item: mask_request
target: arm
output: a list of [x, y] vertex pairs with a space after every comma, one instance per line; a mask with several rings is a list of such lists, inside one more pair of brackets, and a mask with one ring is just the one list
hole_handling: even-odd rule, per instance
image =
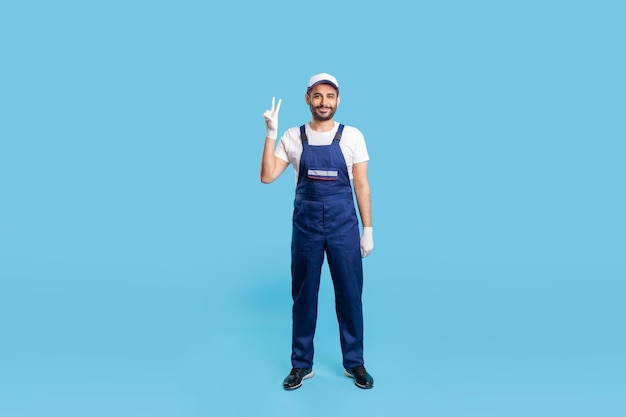
[[262, 156], [260, 174], [260, 179], [262, 183], [268, 184], [272, 182], [281, 175], [289, 164], [274, 155], [274, 151], [276, 143], [278, 124], [278, 115], [281, 105], [282, 99], [279, 99], [278, 103], [275, 107], [275, 99], [273, 96], [272, 101], [271, 109], [264, 112], [263, 116], [265, 120], [267, 132]]
[[371, 211], [370, 188], [367, 173], [368, 162], [362, 162], [353, 165], [352, 169], [353, 173], [353, 183], [358, 207], [363, 228], [362, 235], [360, 241], [361, 256], [364, 258], [370, 254], [374, 248], [373, 237], [372, 215]]
[[354, 164], [352, 168], [353, 176], [353, 181], [356, 198], [357, 203], [363, 227], [372, 227], [372, 215], [371, 211], [370, 188], [367, 175], [368, 161]]
[[275, 156], [274, 151], [276, 142], [275, 138], [266, 137], [261, 162], [260, 179], [262, 183], [268, 184], [272, 182], [282, 174], [288, 166], [289, 163]]

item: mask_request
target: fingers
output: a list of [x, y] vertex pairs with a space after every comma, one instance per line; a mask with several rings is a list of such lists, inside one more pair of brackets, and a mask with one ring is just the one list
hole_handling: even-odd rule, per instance
[[281, 106], [282, 100], [283, 99], [279, 99], [277, 105], [275, 105], [275, 97], [272, 97], [272, 99], [270, 111], [273, 114], [277, 114], [279, 111]]
[[283, 99], [279, 99], [277, 105], [275, 102], [275, 97], [272, 97], [272, 101], [270, 110], [266, 110], [262, 115], [266, 120], [272, 117], [277, 116], [281, 106], [282, 100]]

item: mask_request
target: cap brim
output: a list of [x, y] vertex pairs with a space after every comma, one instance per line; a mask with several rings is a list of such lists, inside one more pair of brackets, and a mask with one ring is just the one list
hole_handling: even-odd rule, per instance
[[327, 80], [321, 80], [314, 83], [310, 86], [309, 85], [308, 90], [312, 89], [315, 86], [321, 84], [327, 84], [332, 86], [333, 87], [338, 90], [339, 89], [337, 85], [331, 81]]

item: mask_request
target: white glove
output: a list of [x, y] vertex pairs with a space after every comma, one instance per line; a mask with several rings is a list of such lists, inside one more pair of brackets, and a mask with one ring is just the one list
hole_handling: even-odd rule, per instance
[[279, 99], [277, 106], [275, 108], [275, 97], [273, 97], [272, 102], [271, 109], [264, 112], [263, 116], [265, 120], [267, 132], [266, 137], [273, 139], [277, 139], [278, 121], [278, 115], [281, 105], [282, 99]]
[[360, 247], [362, 258], [367, 257], [372, 251], [374, 247], [373, 238], [373, 227], [363, 227], [362, 235], [360, 241]]

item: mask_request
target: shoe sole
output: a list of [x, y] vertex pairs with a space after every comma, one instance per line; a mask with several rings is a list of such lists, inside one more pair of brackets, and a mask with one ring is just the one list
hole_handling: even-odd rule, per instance
[[344, 372], [345, 376], [346, 376], [354, 380], [354, 384], [358, 387], [364, 389], [369, 389], [373, 388], [373, 385], [369, 386], [362, 385], [357, 382], [355, 377], [347, 371], [345, 369]]
[[286, 390], [291, 391], [289, 390], [294, 390], [302, 386], [302, 384], [304, 380], [312, 378], [315, 374], [314, 371], [311, 371], [310, 373], [302, 377], [302, 381], [296, 386], [290, 388], [286, 387], [282, 387]]

